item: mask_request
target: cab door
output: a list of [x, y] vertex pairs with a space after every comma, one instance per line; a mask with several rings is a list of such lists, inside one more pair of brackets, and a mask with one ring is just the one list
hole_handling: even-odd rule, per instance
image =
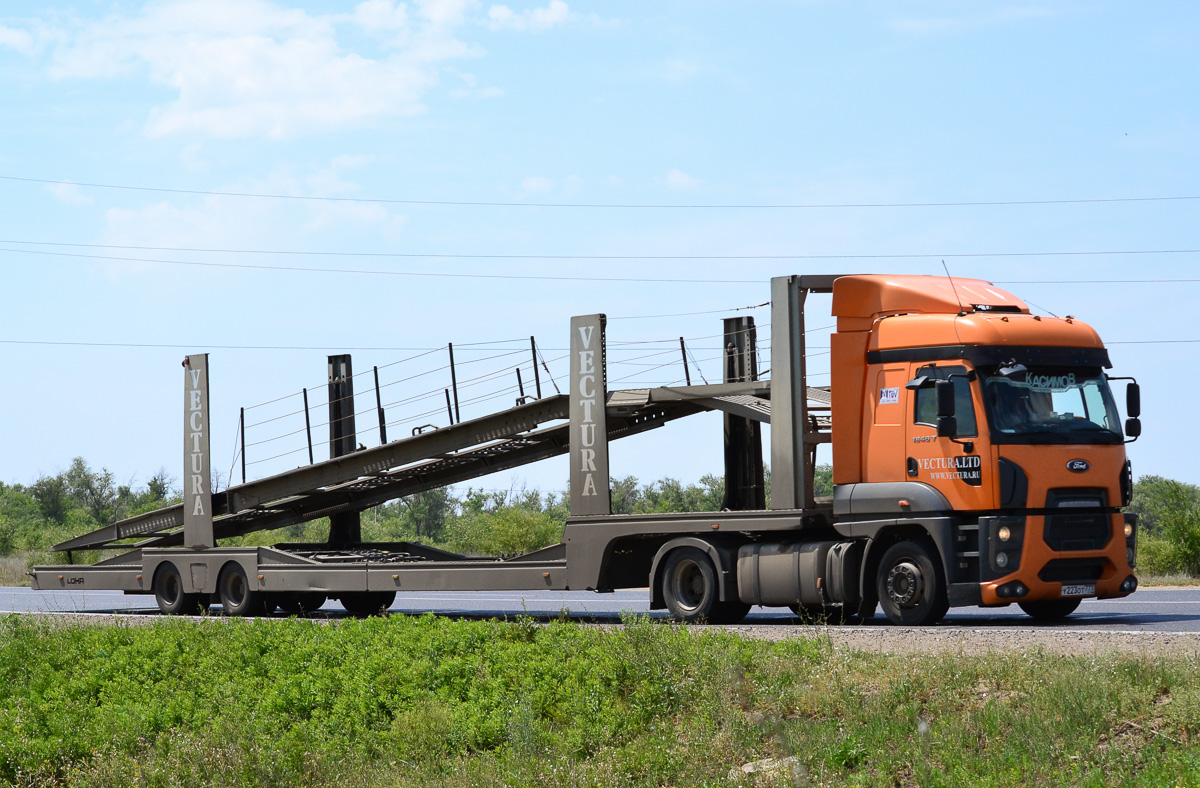
[[[978, 401], [978, 383], [973, 372], [961, 364], [945, 363], [916, 366], [907, 388], [911, 395], [911, 408], [906, 419], [905, 472], [906, 480], [926, 483], [939, 490], [956, 510], [978, 510], [991, 508], [991, 484], [987, 480], [990, 452], [986, 437], [981, 435], [982, 409]], [[959, 432], [956, 439], [938, 437], [935, 383], [940, 380], [951, 380], [955, 388], [955, 416]]]

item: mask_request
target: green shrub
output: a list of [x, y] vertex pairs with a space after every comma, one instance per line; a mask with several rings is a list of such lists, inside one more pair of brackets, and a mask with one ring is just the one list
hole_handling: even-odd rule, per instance
[[1195, 486], [1159, 477], [1143, 477], [1135, 487], [1134, 501], [1130, 508], [1139, 513], [1139, 538], [1138, 551], [1139, 571], [1153, 575], [1184, 574], [1192, 576], [1200, 575], [1200, 500]]
[[545, 512], [513, 507], [507, 507], [491, 512], [469, 512], [450, 521], [446, 527], [447, 542], [451, 549], [465, 554], [503, 556], [520, 554], [555, 544], [561, 539], [562, 525]]

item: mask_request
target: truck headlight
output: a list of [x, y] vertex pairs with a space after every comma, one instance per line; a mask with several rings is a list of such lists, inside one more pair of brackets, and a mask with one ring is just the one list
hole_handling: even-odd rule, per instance
[[1004, 552], [1000, 552], [996, 554], [995, 560], [996, 566], [1002, 569], [1006, 567], [1009, 561], [1008, 554]]
[[[1011, 529], [1007, 526], [1001, 526], [996, 533], [1000, 541], [1008, 542], [1011, 537]], [[999, 557], [996, 562], [999, 563]], [[1000, 565], [1003, 566], [1002, 562]]]
[[1126, 538], [1131, 537], [1134, 531], [1134, 527], [1132, 523], [1126, 522], [1124, 525], [1124, 534]]

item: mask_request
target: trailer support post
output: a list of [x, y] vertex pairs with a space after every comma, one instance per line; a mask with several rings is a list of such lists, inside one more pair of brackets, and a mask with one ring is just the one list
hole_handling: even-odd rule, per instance
[[772, 326], [771, 362], [771, 436], [772, 444], [771, 509], [812, 508], [813, 494], [811, 488], [812, 470], [804, 440], [807, 417], [806, 360], [804, 340], [804, 302], [808, 291], [801, 288], [799, 276], [773, 277], [771, 283]]
[[[685, 374], [685, 384], [690, 387], [691, 384], [690, 372], [687, 357], [686, 347], [684, 337], [679, 337], [683, 367]], [[726, 382], [729, 382], [727, 378]], [[726, 322], [728, 325], [728, 320]]]
[[244, 408], [240, 408], [239, 419], [239, 431], [241, 446], [241, 475], [243, 484], [246, 484], [246, 452], [245, 429], [245, 423]]
[[451, 387], [453, 392], [454, 408], [454, 423], [459, 423], [461, 419], [457, 386], [455, 365], [453, 349], [453, 343], [448, 343], [451, 381]]
[[305, 418], [308, 455], [311, 466], [314, 462], [311, 428], [311, 422], [309, 410], [309, 405], [306, 387], [302, 391]]
[[[357, 449], [356, 436], [352, 362], [350, 354], [328, 356], [329, 442], [330, 459], [350, 454]], [[330, 516], [330, 527], [328, 542], [331, 546], [344, 547], [361, 542], [361, 528], [360, 513], [355, 511], [338, 513]]]
[[215, 548], [211, 478], [208, 359], [207, 353], [186, 356], [183, 362], [185, 373], [184, 427], [184, 507], [184, 545], [191, 549]]
[[[724, 420], [725, 497], [721, 508], [733, 511], [766, 509], [765, 484], [761, 430], [760, 424], [750, 419], [725, 413]], [[724, 319], [725, 352], [724, 383], [730, 383], [754, 381], [758, 379], [756, 337], [756, 331], [753, 316]]]
[[570, 428], [569, 439], [571, 516], [611, 514], [611, 501], [606, 414], [607, 397], [606, 384], [605, 328], [606, 318], [602, 313], [571, 318], [570, 400], [569, 409]]
[[816, 447], [822, 438], [809, 420], [804, 315], [804, 304], [808, 293], [832, 294], [836, 275], [774, 277], [771, 281], [771, 466], [771, 510], [811, 508], [815, 505], [813, 487]]
[[381, 396], [378, 372], [378, 366], [374, 366], [374, 378], [380, 438], [380, 445], [387, 444], [385, 413], [381, 401]]
[[540, 379], [540, 375], [538, 367], [537, 349], [534, 336], [530, 335], [531, 357], [535, 383], [535, 392], [538, 399], [542, 398]]

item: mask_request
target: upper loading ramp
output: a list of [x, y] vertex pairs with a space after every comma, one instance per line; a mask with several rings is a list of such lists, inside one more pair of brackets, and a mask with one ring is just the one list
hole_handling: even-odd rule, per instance
[[[215, 538], [229, 538], [261, 530], [275, 529], [346, 511], [361, 511], [393, 499], [468, 480], [567, 453], [569, 441], [568, 396], [556, 395], [502, 411], [236, 486], [212, 496]], [[770, 423], [770, 381], [614, 391], [608, 395], [608, 439], [613, 440], [651, 430], [668, 422], [706, 410], [719, 410]], [[182, 544], [183, 506], [176, 505], [126, 519], [52, 547], [54, 551], [171, 546]], [[809, 388], [809, 400], [828, 403], [829, 391]], [[150, 537], [137, 544], [113, 545], [119, 541], [139, 537]]]
[[[773, 509], [793, 509], [811, 505], [811, 491], [803, 488], [815, 462], [815, 445], [830, 442], [830, 390], [806, 386], [804, 368], [803, 294], [822, 291], [799, 276], [773, 279], [773, 381], [757, 381], [751, 360], [755, 356], [752, 320], [746, 329], [727, 328], [725, 383], [605, 391], [604, 315], [576, 318], [581, 338], [599, 339], [598, 345], [575, 347], [570, 390], [579, 396], [557, 395], [525, 402], [490, 415], [427, 431], [235, 486], [211, 495], [212, 540], [276, 529], [322, 517], [358, 512], [392, 500], [572, 452], [572, 512], [591, 513], [573, 499], [578, 492], [604, 501], [599, 512], [608, 513], [607, 442], [653, 429], [670, 421], [707, 410], [721, 411], [740, 421], [776, 424], [772, 434], [772, 461], [778, 472], [772, 476]], [[184, 506], [177, 505], [125, 519], [54, 546], [55, 551], [177, 546], [184, 543]], [[579, 465], [590, 472], [585, 479], [576, 478]], [[780, 399], [772, 413], [771, 394]]]

